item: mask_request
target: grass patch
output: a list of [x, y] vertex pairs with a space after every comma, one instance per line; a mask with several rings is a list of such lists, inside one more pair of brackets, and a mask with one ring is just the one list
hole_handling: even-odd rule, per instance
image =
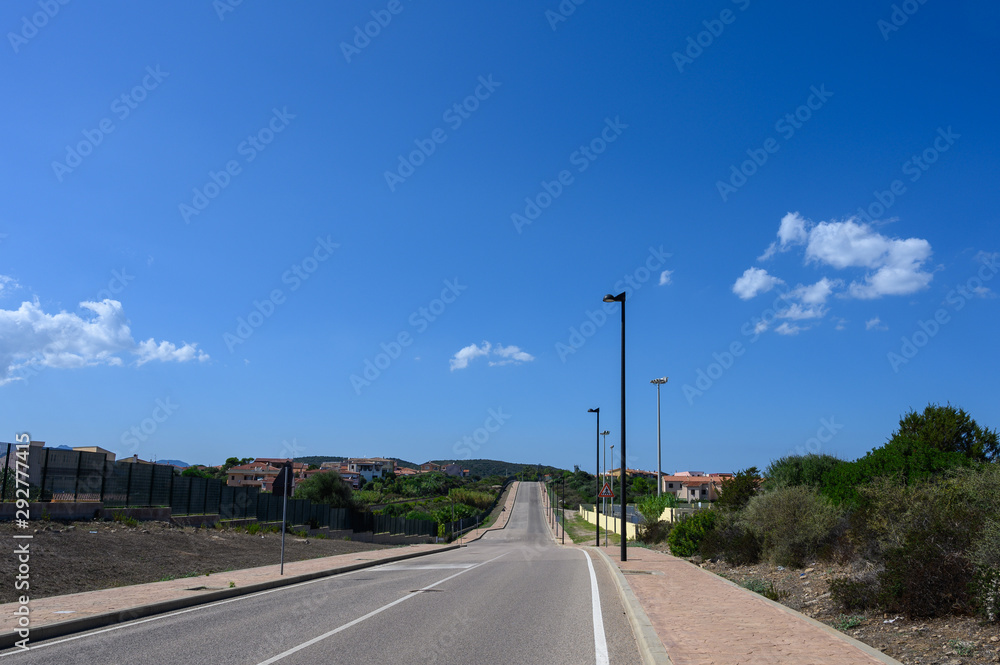
[[[576, 543], [594, 544], [595, 539], [595, 525], [587, 521], [578, 515], [566, 521], [566, 534]], [[617, 545], [620, 544], [620, 536], [610, 531], [607, 534], [608, 543]], [[600, 531], [601, 544], [604, 544], [605, 534], [603, 527]]]
[[837, 619], [833, 623], [833, 627], [842, 632], [855, 628], [863, 624], [865, 620], [865, 615], [852, 615], [840, 614]]
[[744, 588], [759, 594], [773, 601], [778, 601], [786, 595], [780, 591], [774, 586], [773, 582], [767, 582], [760, 579], [753, 578], [744, 581], [741, 585]]
[[969, 656], [973, 654], [975, 647], [974, 643], [952, 639], [948, 643], [951, 648], [960, 656]]

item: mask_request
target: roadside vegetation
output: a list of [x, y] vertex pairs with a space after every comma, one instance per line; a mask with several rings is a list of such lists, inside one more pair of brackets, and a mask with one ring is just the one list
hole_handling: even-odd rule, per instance
[[997, 431], [980, 427], [965, 411], [951, 406], [930, 405], [922, 412], [905, 413], [888, 442], [853, 462], [825, 455], [790, 456], [773, 461], [761, 475], [756, 468], [745, 469], [725, 484], [713, 510], [703, 510], [673, 526], [668, 537], [672, 554], [724, 561], [734, 566], [761, 562], [797, 568], [823, 561], [845, 565], [854, 572], [831, 580], [830, 593], [848, 618], [866, 611], [901, 614], [913, 618], [972, 614], [991, 624], [1000, 621], [1000, 452]]

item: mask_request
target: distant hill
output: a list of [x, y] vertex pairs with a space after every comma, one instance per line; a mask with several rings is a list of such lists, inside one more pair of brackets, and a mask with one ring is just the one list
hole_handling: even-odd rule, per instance
[[445, 460], [432, 460], [438, 464], [448, 464], [455, 463], [470, 471], [470, 475], [483, 477], [493, 475], [515, 475], [523, 469], [534, 471], [538, 470], [543, 474], [552, 473], [556, 467], [543, 465], [516, 463], [497, 460], [481, 459], [458, 460], [447, 459]]
[[[460, 460], [450, 459], [430, 460], [437, 464], [445, 465], [455, 463], [470, 471], [470, 475], [483, 477], [493, 475], [515, 475], [523, 469], [534, 471], [538, 470], [543, 474], [555, 472], [555, 467], [543, 465], [516, 463], [499, 460], [479, 459]], [[295, 458], [296, 462], [319, 465], [326, 461], [343, 462], [348, 458], [337, 456], [309, 456]], [[420, 464], [397, 458], [386, 458], [395, 460], [398, 465], [416, 469], [420, 469]]]
[[[318, 466], [325, 462], [343, 462], [348, 458], [339, 456], [306, 456], [294, 458], [295, 462]], [[385, 458], [393, 460], [399, 465], [412, 468], [419, 469], [419, 465], [399, 458], [391, 458]]]
[[186, 468], [192, 465], [188, 463], [180, 460], [166, 459], [168, 460], [156, 460], [156, 464], [171, 465], [176, 466], [182, 468]]

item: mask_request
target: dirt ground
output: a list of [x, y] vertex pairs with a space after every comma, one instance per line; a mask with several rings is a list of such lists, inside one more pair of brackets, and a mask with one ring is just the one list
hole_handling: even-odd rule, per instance
[[[200, 529], [175, 527], [165, 522], [141, 522], [137, 528], [110, 521], [66, 522], [32, 522], [32, 530], [20, 530], [11, 522], [0, 523], [0, 536], [8, 553], [0, 559], [0, 603], [14, 602], [17, 596], [14, 583], [18, 562], [14, 550], [16, 544], [30, 543], [30, 596], [36, 598], [202, 575], [208, 573], [278, 564], [280, 555], [280, 533], [270, 533], [253, 535], [229, 529]], [[305, 539], [285, 534], [285, 562], [386, 548], [390, 546], [340, 540], [311, 538]], [[31, 540], [13, 540], [15, 534], [34, 533]]]
[[[803, 569], [788, 569], [768, 564], [733, 567], [723, 562], [704, 562], [697, 556], [691, 560], [703, 568], [738, 583], [772, 585], [779, 594], [779, 602], [812, 618], [834, 627], [857, 640], [876, 648], [906, 665], [981, 665], [1000, 663], [1000, 625], [987, 625], [972, 617], [953, 617], [918, 620], [872, 612], [845, 615], [829, 597], [829, 579], [853, 572], [846, 566], [818, 563]], [[654, 548], [669, 551], [665, 544]]]

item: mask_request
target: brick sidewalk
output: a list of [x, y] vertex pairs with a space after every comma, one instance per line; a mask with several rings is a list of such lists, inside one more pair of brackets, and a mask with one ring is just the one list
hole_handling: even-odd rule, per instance
[[[279, 564], [249, 569], [214, 573], [210, 575], [36, 599], [32, 599], [29, 604], [32, 629], [57, 623], [112, 613], [139, 614], [136, 610], [156, 603], [187, 600], [200, 596], [215, 596], [232, 588], [241, 589], [255, 585], [273, 583], [368, 565], [374, 565], [385, 560], [429, 554], [459, 546], [457, 542], [451, 545], [435, 544], [410, 545], [379, 550], [360, 552], [286, 563], [284, 576], [280, 575]], [[476, 540], [486, 533], [506, 526], [516, 496], [518, 483], [514, 482], [507, 498], [506, 508], [493, 526], [469, 532], [464, 539], [466, 543]], [[0, 604], [0, 634], [17, 630], [17, 618], [13, 613], [18, 607], [17, 603]], [[213, 597], [205, 599], [205, 603], [218, 599]]]
[[682, 559], [640, 547], [629, 546], [625, 564], [620, 561], [620, 547], [600, 548], [621, 570], [660, 639], [674, 665], [900, 665], [897, 661], [828, 627], [699, 568]]

